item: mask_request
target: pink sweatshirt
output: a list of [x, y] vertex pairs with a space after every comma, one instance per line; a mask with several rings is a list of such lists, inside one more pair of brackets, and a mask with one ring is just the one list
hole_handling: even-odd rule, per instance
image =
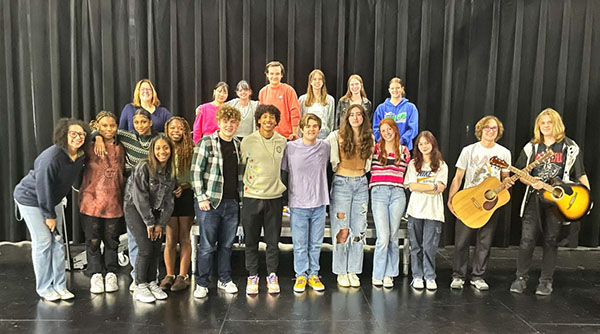
[[215, 106], [210, 102], [201, 105], [197, 107], [196, 112], [196, 117], [193, 126], [193, 140], [196, 145], [200, 141], [203, 136], [209, 135], [213, 133], [218, 130], [218, 127], [216, 117], [216, 113], [219, 107]]

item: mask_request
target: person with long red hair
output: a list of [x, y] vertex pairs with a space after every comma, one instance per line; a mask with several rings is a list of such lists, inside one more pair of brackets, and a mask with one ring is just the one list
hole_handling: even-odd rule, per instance
[[390, 118], [386, 118], [380, 121], [381, 140], [376, 144], [372, 160], [371, 177], [370, 181], [372, 210], [377, 236], [375, 250], [373, 257], [373, 264], [372, 285], [393, 288], [393, 278], [399, 275], [399, 251], [397, 234], [406, 204], [406, 198], [404, 188], [404, 176], [410, 157], [409, 149], [400, 143], [400, 135], [395, 121]]
[[416, 137], [416, 146], [413, 152], [413, 157], [408, 166], [405, 179], [405, 183], [412, 193], [407, 208], [409, 237], [411, 248], [411, 269], [413, 276], [411, 286], [416, 289], [421, 289], [425, 287], [429, 290], [437, 290], [435, 267], [435, 259], [444, 220], [444, 205], [442, 192], [446, 189], [448, 174], [448, 168], [439, 150], [437, 140], [430, 131], [423, 131]]

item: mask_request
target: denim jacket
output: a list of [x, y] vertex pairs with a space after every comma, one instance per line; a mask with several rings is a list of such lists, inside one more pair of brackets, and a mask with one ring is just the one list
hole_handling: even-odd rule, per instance
[[170, 177], [168, 170], [159, 171], [151, 177], [147, 161], [143, 161], [136, 166], [133, 173], [128, 179], [124, 199], [126, 205], [134, 205], [147, 227], [152, 227], [156, 225], [165, 226], [173, 211], [174, 207], [174, 196], [173, 192], [177, 185], [176, 179]]

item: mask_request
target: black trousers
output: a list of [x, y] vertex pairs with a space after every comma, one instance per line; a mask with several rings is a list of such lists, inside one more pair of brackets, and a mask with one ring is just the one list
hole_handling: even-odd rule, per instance
[[471, 262], [472, 271], [471, 276], [472, 280], [483, 278], [486, 271], [491, 247], [497, 223], [498, 210], [492, 216], [486, 225], [478, 229], [472, 229], [468, 227], [461, 221], [457, 220], [455, 226], [455, 249], [453, 259], [453, 271], [452, 278], [466, 279], [469, 260], [469, 251], [473, 235], [475, 238], [475, 250]]
[[138, 254], [135, 263], [135, 280], [136, 284], [148, 283], [157, 279], [157, 271], [159, 258], [161, 254], [162, 239], [160, 238], [154, 241], [148, 238], [147, 227], [134, 205], [131, 203], [125, 202], [124, 209], [126, 224], [133, 235], [138, 246]]
[[[81, 220], [86, 240], [86, 247], [87, 269], [89, 274], [103, 273], [104, 271], [109, 272], [116, 273], [119, 267], [117, 254], [119, 243], [119, 237], [117, 225], [120, 218], [104, 218], [89, 216], [81, 213]], [[102, 241], [104, 244], [104, 262], [103, 260], [100, 246]]]
[[267, 245], [266, 254], [267, 273], [276, 273], [278, 268], [279, 260], [279, 250], [278, 245], [280, 238], [282, 222], [282, 198], [270, 199], [257, 199], [244, 197], [242, 203], [242, 224], [244, 229], [245, 239], [245, 256], [246, 268], [250, 276], [258, 274], [258, 247], [260, 239], [261, 228], [264, 228], [264, 240]]
[[541, 272], [539, 281], [552, 282], [557, 256], [557, 239], [560, 232], [561, 224], [561, 220], [554, 214], [552, 204], [545, 203], [541, 202], [538, 196], [532, 194], [530, 199], [525, 208], [522, 220], [522, 233], [517, 261], [517, 269], [516, 276], [528, 279], [528, 273], [531, 265], [533, 254], [540, 231], [543, 236], [543, 252]]

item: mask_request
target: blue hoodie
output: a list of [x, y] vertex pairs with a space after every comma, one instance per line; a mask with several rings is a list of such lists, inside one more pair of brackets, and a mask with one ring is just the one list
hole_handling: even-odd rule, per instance
[[379, 125], [382, 119], [387, 118], [391, 118], [395, 120], [401, 137], [401, 144], [407, 146], [410, 151], [413, 147], [413, 141], [418, 133], [418, 111], [415, 105], [405, 98], [402, 98], [400, 102], [395, 106], [390, 102], [392, 98], [387, 98], [384, 102], [377, 107], [373, 117], [373, 131], [376, 141], [379, 142], [380, 138]]

